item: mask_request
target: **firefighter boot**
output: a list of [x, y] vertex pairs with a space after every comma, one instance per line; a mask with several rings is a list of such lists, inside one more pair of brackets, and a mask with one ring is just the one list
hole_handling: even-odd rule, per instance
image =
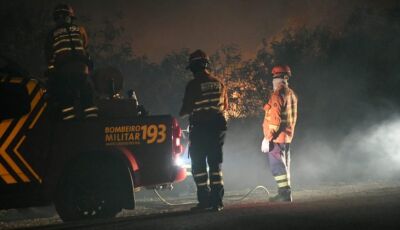
[[211, 206], [213, 211], [218, 211], [216, 212], [222, 211], [224, 207], [222, 199], [224, 194], [224, 189], [222, 185], [220, 184], [216, 184], [218, 185], [213, 185], [211, 186], [210, 201]]
[[190, 211], [197, 212], [204, 211], [208, 211], [212, 209], [212, 207], [207, 204], [202, 203], [198, 203], [198, 204], [190, 209]]
[[195, 206], [190, 209], [192, 211], [207, 211], [211, 209], [211, 207], [209, 201], [209, 190], [208, 186], [199, 186], [197, 189], [197, 195], [199, 203]]
[[213, 205], [211, 209], [212, 211], [216, 211], [217, 212], [222, 211], [224, 207], [222, 203], [221, 204]]
[[292, 200], [291, 189], [289, 188], [278, 189], [278, 194], [275, 196], [269, 198], [269, 201], [272, 202], [292, 202]]

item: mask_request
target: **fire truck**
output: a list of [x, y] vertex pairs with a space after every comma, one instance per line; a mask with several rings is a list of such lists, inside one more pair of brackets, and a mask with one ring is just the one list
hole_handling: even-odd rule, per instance
[[48, 205], [53, 203], [61, 219], [66, 221], [95, 218], [106, 218], [114, 216], [123, 209], [134, 209], [135, 205], [134, 191], [140, 187], [152, 188], [185, 180], [186, 170], [176, 163], [182, 151], [180, 140], [181, 130], [175, 118], [169, 115], [139, 116], [137, 108], [129, 99], [103, 99], [98, 101], [99, 118], [90, 120], [80, 119], [72, 121], [61, 121], [55, 114], [51, 99], [47, 94], [46, 88], [40, 81], [30, 78], [9, 63], [0, 68], [0, 209], [18, 208]]

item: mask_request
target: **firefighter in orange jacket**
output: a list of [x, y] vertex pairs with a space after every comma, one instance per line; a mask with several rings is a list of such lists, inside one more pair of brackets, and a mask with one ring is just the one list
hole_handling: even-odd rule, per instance
[[70, 120], [76, 118], [75, 100], [79, 98], [84, 114], [85, 118], [90, 118], [97, 117], [97, 108], [93, 102], [93, 89], [89, 79], [89, 74], [90, 60], [87, 52], [88, 38], [85, 29], [81, 26], [75, 25], [73, 22], [75, 15], [72, 7], [66, 4], [60, 4], [55, 7], [53, 14], [56, 26], [49, 34], [46, 42], [45, 51], [48, 65], [49, 85], [51, 93], [56, 99], [60, 106], [62, 120]]
[[264, 105], [265, 115], [263, 126], [264, 138], [262, 142], [261, 151], [267, 154], [270, 168], [273, 175], [278, 186], [278, 194], [275, 196], [270, 198], [270, 201], [284, 201], [291, 202], [292, 200], [290, 180], [290, 144], [293, 138], [297, 117], [297, 97], [293, 90], [288, 87], [288, 80], [291, 76], [291, 69], [287, 66], [276, 66], [272, 68], [273, 82], [273, 92], [267, 104]]
[[[192, 174], [197, 187], [197, 197], [199, 202], [197, 206], [192, 208], [192, 210], [206, 210], [211, 209], [217, 211], [223, 210], [223, 204], [222, 200], [224, 193], [223, 181], [221, 168], [223, 155], [222, 150], [225, 134], [227, 128], [224, 113], [228, 106], [227, 95], [225, 87], [217, 78], [211, 76], [209, 66], [210, 64], [209, 59], [203, 51], [197, 50], [190, 55], [188, 67], [194, 75], [194, 79], [189, 82], [186, 88], [182, 105], [179, 116], [190, 115], [190, 145], [189, 150], [192, 162]], [[207, 163], [209, 167], [209, 172], [207, 172]]]

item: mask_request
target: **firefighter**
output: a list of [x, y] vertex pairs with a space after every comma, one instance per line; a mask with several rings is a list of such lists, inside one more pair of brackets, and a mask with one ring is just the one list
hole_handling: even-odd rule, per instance
[[[210, 70], [210, 61], [206, 54], [201, 50], [197, 50], [190, 55], [188, 68], [193, 74], [194, 78], [187, 84], [183, 100], [183, 104], [180, 111], [180, 116], [190, 115], [189, 121], [190, 123], [190, 144], [189, 148], [192, 164], [192, 174], [197, 187], [197, 192], [198, 204], [191, 210], [210, 210], [221, 211], [223, 207], [224, 186], [221, 168], [223, 159], [223, 154], [222, 150], [227, 126], [224, 113], [228, 106], [227, 96], [225, 87], [221, 81], [211, 75]], [[207, 163], [209, 168], [207, 172]]]
[[278, 194], [275, 196], [270, 198], [270, 201], [278, 201], [291, 202], [292, 200], [290, 180], [290, 144], [293, 138], [297, 117], [297, 97], [293, 90], [289, 88], [288, 81], [291, 76], [291, 71], [289, 66], [283, 66], [280, 65], [273, 67], [272, 72], [273, 78], [272, 82], [273, 86], [273, 92], [268, 102], [264, 107], [265, 112], [265, 116], [263, 124], [263, 128], [264, 138], [262, 142], [261, 149], [262, 152], [267, 153], [270, 169], [278, 187]]
[[47, 75], [48, 73], [50, 91], [54, 96], [60, 107], [62, 120], [71, 120], [76, 118], [75, 101], [79, 98], [80, 102], [85, 118], [94, 118], [98, 116], [98, 109], [93, 102], [93, 89], [89, 77], [90, 58], [87, 51], [88, 39], [86, 32], [84, 28], [73, 23], [76, 18], [72, 7], [66, 4], [60, 4], [55, 7], [53, 14], [54, 20], [56, 24], [55, 28], [51, 30], [46, 41], [45, 50], [48, 66]]

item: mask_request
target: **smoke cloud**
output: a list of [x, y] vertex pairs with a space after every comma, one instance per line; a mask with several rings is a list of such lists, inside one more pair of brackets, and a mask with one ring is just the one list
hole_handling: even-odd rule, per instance
[[[391, 116], [385, 119], [370, 118], [365, 120], [360, 126], [354, 127], [344, 136], [338, 129], [336, 134], [322, 130], [308, 130], [301, 136], [297, 135], [291, 146], [292, 182], [294, 189], [311, 185], [330, 184], [339, 182], [354, 183], [364, 182], [372, 180], [398, 180], [400, 169], [400, 114], [392, 112]], [[266, 185], [270, 188], [277, 188], [270, 172], [265, 154], [260, 151], [262, 136], [261, 119], [255, 119], [237, 122], [231, 122], [224, 151], [225, 161], [223, 165], [226, 189], [242, 189], [258, 185]]]

